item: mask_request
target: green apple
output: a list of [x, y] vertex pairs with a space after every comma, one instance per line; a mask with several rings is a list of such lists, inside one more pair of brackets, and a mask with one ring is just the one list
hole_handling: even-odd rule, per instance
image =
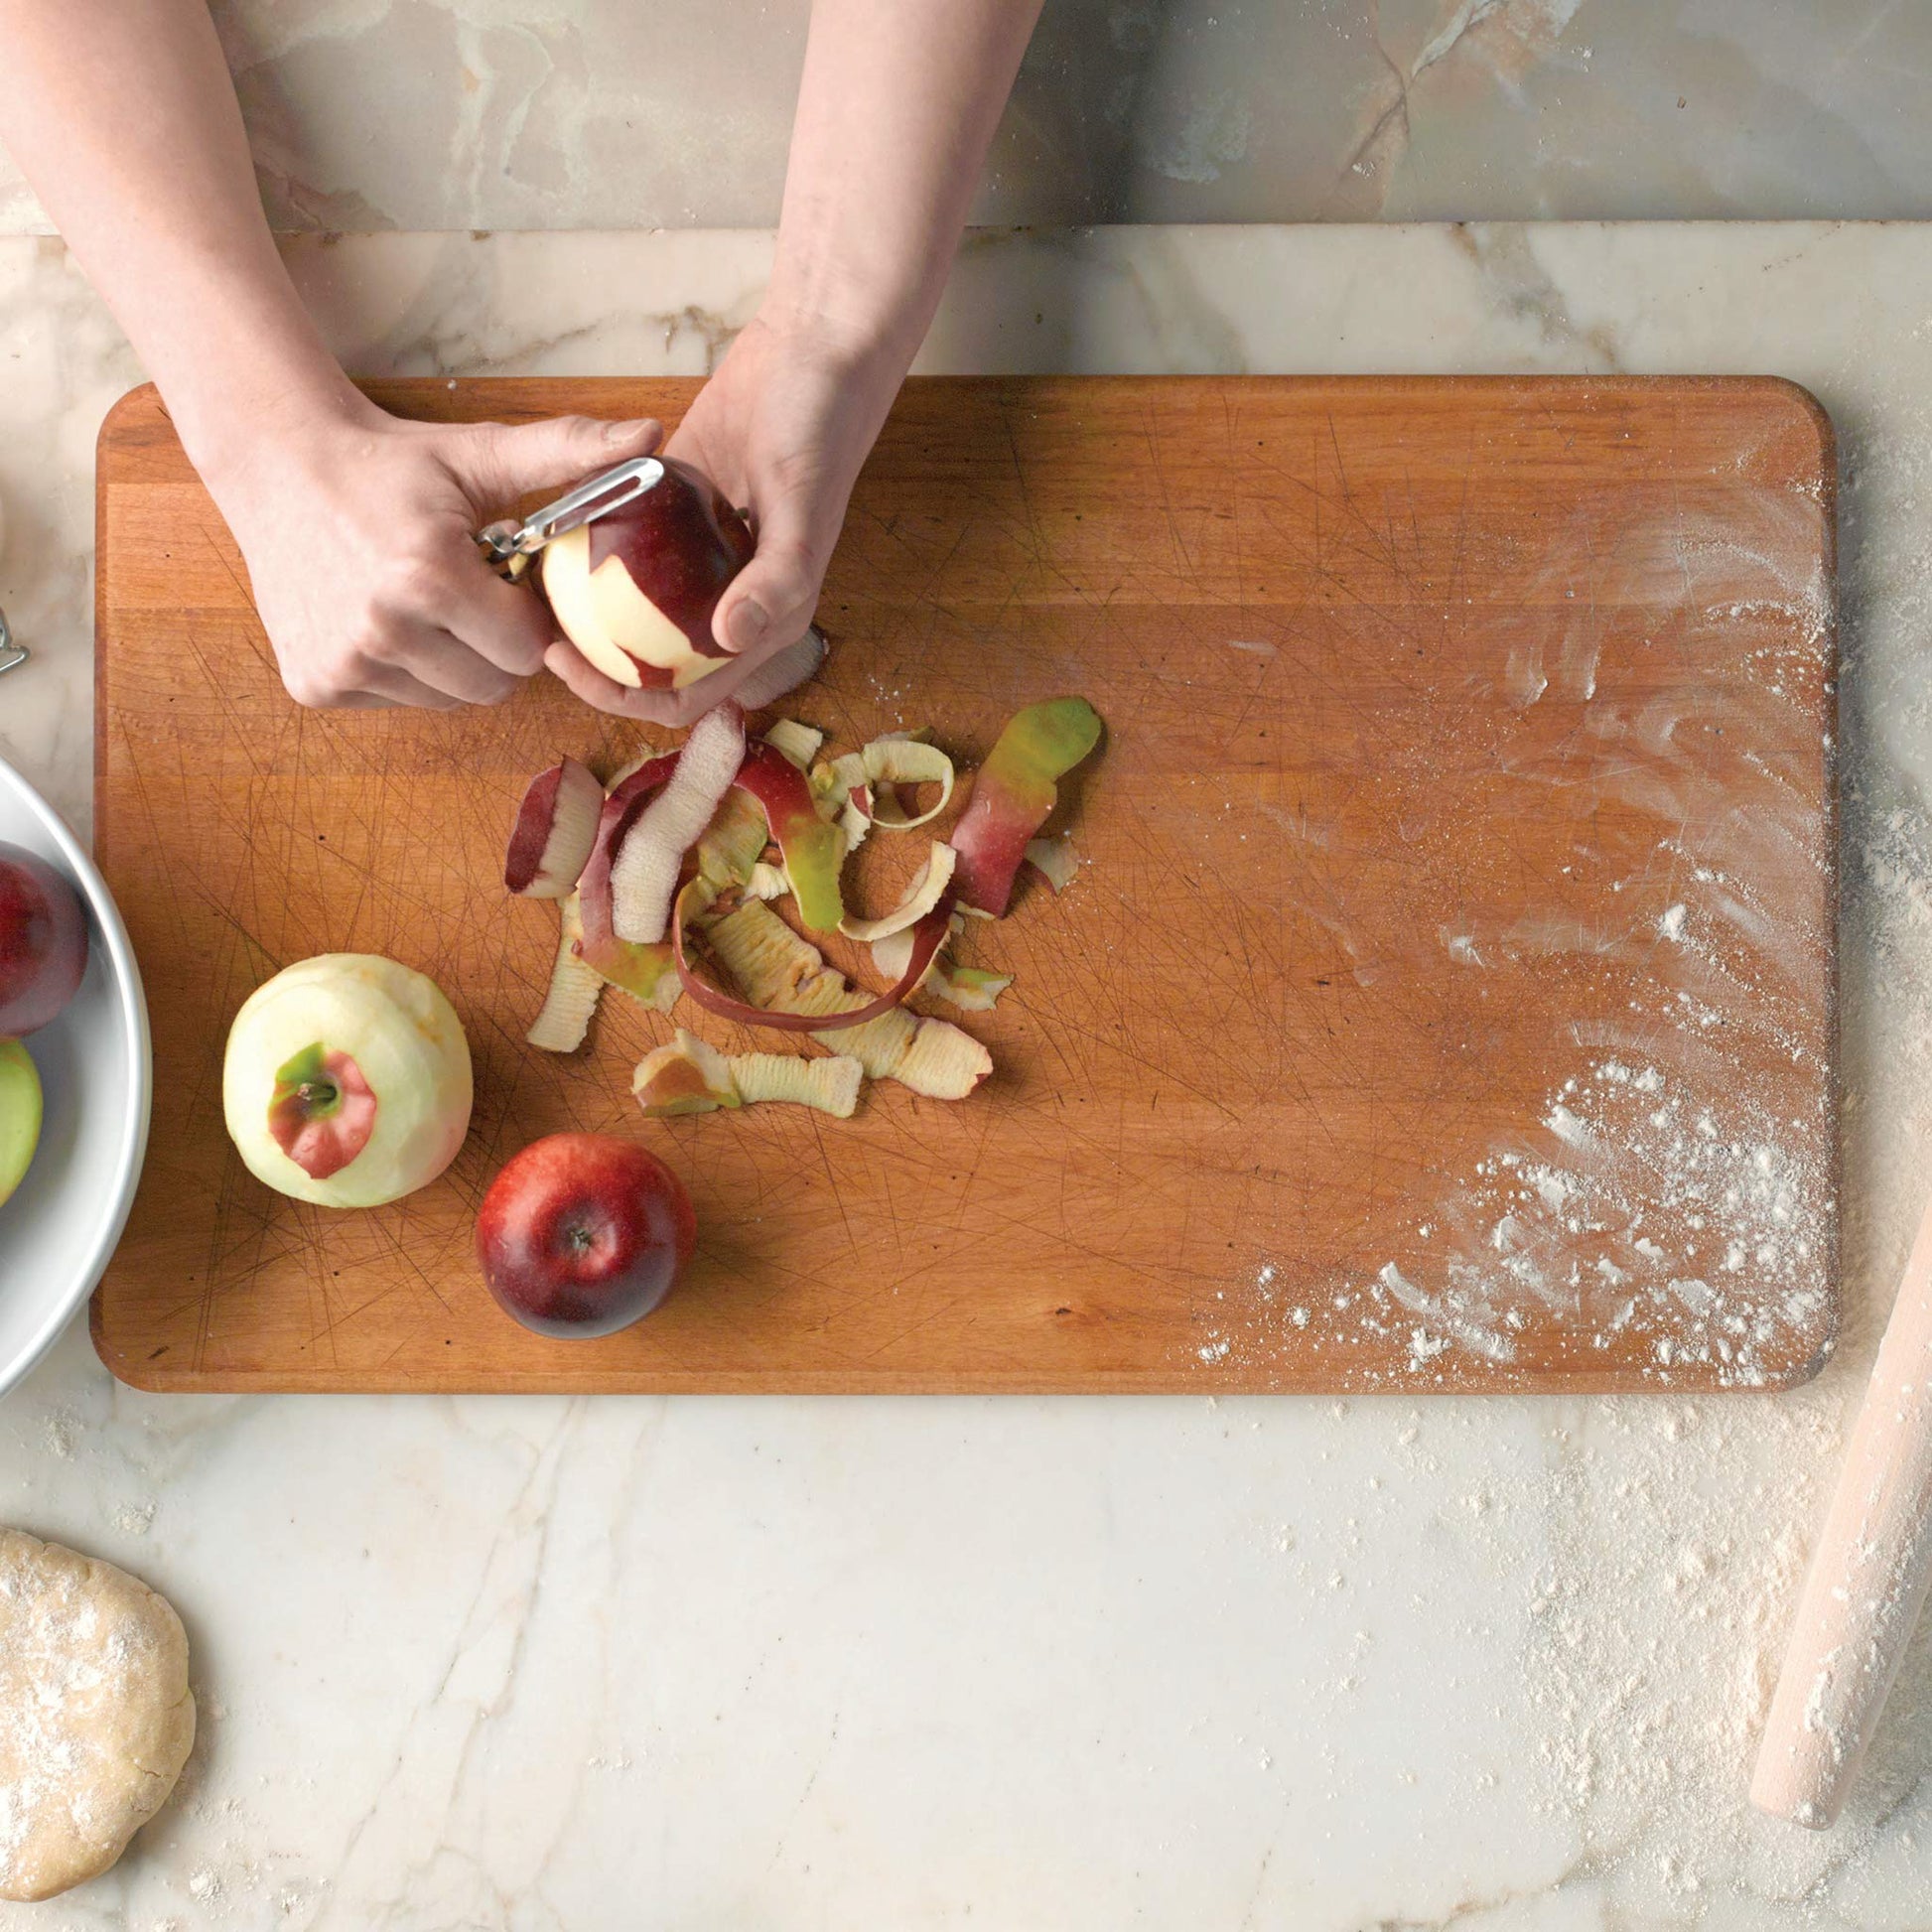
[[16, 1039], [0, 1039], [0, 1205], [4, 1203], [16, 1189], [31, 1164], [40, 1136], [43, 1119], [43, 1095], [38, 1072], [23, 1043]]

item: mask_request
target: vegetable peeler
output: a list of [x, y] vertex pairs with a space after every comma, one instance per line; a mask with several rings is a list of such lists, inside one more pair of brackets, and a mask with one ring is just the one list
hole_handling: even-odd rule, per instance
[[0, 673], [10, 670], [27, 661], [29, 653], [25, 647], [14, 640], [4, 613], [0, 610]]
[[617, 510], [652, 488], [664, 475], [664, 464], [653, 456], [627, 461], [590, 479], [520, 523], [510, 519], [493, 522], [477, 534], [476, 541], [493, 570], [514, 582], [527, 567], [529, 560], [557, 537]]

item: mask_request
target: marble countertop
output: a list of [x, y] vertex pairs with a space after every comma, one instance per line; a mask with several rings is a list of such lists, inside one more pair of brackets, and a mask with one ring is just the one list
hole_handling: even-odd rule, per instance
[[[125, 1564], [172, 1596], [188, 1622], [205, 1725], [181, 1793], [112, 1875], [53, 1908], [0, 1908], [0, 1928], [828, 1926], [1428, 1928], [1921, 1926], [1932, 1887], [1932, 1632], [1921, 1631], [1846, 1823], [1812, 1836], [1747, 1811], [1747, 1767], [1802, 1568], [1924, 1183], [1932, 1078], [1932, 228], [1843, 225], [1455, 227], [1150, 229], [973, 237], [923, 360], [927, 369], [1773, 371], [1810, 384], [1834, 414], [1843, 455], [1847, 1340], [1822, 1377], [1793, 1395], [1699, 1400], [151, 1398], [111, 1383], [79, 1327], [0, 1410], [0, 1518]], [[293, 238], [289, 256], [335, 343], [357, 372], [702, 372], [757, 300], [768, 236], [697, 233]], [[57, 242], [0, 240], [0, 599], [38, 657], [0, 685], [0, 748], [85, 828], [89, 785], [91, 448], [101, 414], [140, 372]]]
[[[1932, 119], [1923, 110], [1932, 14], [1894, 0], [1834, 0], [1829, 7], [1747, 0], [1047, 0], [976, 205], [983, 223], [1858, 216], [1922, 217], [1932, 212]], [[774, 223], [810, 0], [211, 0], [249, 126], [270, 217], [286, 230], [719, 227]], [[0, 233], [45, 225], [20, 177], [0, 158]]]

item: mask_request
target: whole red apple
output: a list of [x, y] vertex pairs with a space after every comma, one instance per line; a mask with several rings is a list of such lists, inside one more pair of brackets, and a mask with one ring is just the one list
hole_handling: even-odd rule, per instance
[[499, 1306], [524, 1325], [551, 1336], [592, 1337], [609, 1334], [647, 1315], [662, 1302], [695, 1247], [696, 1220], [688, 1195], [677, 1177], [645, 1148], [616, 1137], [566, 1132], [540, 1139], [509, 1160], [493, 1179], [478, 1212], [477, 1254], [486, 1285]]
[[88, 939], [86, 920], [78, 896], [66, 879], [41, 859], [11, 844], [0, 842], [0, 1036], [22, 1036], [46, 1025], [63, 1011], [80, 985], [87, 961]]

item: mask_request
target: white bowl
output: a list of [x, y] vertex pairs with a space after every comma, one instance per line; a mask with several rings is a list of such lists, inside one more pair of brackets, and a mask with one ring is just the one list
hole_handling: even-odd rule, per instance
[[89, 960], [81, 987], [64, 1015], [26, 1038], [46, 1093], [45, 1126], [33, 1164], [14, 1196], [0, 1207], [0, 1395], [27, 1375], [85, 1302], [114, 1250], [133, 1200], [148, 1136], [151, 1092], [151, 1041], [140, 977], [121, 918], [100, 876], [61, 818], [5, 760], [0, 759], [0, 839], [48, 860], [78, 887], [89, 913]]

